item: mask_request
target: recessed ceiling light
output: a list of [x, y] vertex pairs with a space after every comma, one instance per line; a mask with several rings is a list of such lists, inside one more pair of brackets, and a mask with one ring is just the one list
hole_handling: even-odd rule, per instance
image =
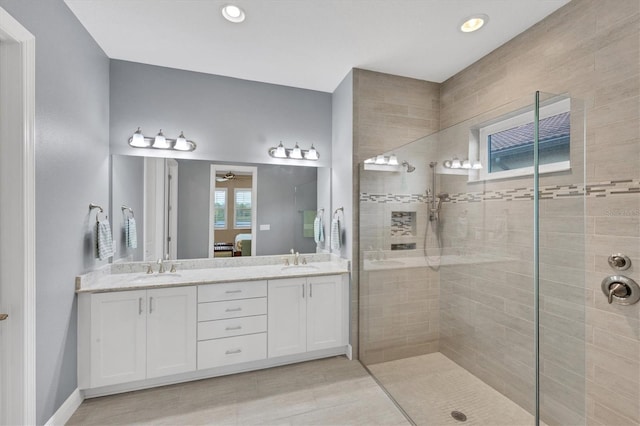
[[246, 16], [244, 10], [236, 5], [229, 4], [222, 7], [222, 14], [224, 18], [231, 22], [235, 23], [239, 23], [244, 21]]
[[460, 27], [460, 31], [467, 33], [476, 31], [483, 27], [487, 23], [489, 19], [488, 15], [482, 14], [477, 14], [469, 17], [464, 20]]

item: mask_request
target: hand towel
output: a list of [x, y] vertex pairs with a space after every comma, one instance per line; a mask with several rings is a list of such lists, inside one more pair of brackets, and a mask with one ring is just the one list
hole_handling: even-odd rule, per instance
[[331, 248], [332, 250], [336, 250], [340, 249], [341, 244], [340, 237], [340, 224], [339, 219], [334, 217], [332, 220], [331, 225]]
[[137, 231], [136, 222], [134, 217], [128, 217], [126, 221], [125, 230], [126, 246], [133, 249], [137, 248]]
[[314, 240], [316, 244], [323, 242], [324, 242], [324, 235], [322, 219], [321, 217], [317, 216], [314, 221]]
[[97, 233], [97, 255], [98, 259], [105, 260], [114, 255], [112, 234], [109, 222], [106, 218], [103, 220], [99, 220], [96, 225]]

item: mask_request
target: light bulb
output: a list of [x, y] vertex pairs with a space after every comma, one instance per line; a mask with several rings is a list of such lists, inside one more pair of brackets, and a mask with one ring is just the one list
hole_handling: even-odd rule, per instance
[[451, 163], [451, 168], [454, 169], [458, 169], [462, 167], [462, 165], [459, 159], [458, 158], [454, 158]]
[[471, 168], [471, 164], [469, 160], [464, 160], [461, 165], [461, 168], [465, 169], [469, 169]]
[[295, 159], [301, 159], [303, 158], [301, 150], [299, 147], [297, 143], [296, 143], [295, 147], [294, 147], [289, 156], [290, 158]]
[[187, 151], [191, 150], [191, 146], [187, 141], [182, 131], [176, 140], [174, 147], [175, 150], [183, 151]]
[[153, 147], [156, 148], [162, 149], [166, 149], [170, 148], [170, 145], [163, 134], [161, 128], [159, 132], [156, 136], [154, 140]]
[[373, 158], [369, 158], [364, 161], [365, 164], [371, 164], [375, 163], [375, 158], [371, 157]]
[[387, 164], [387, 162], [384, 156], [385, 155], [379, 155], [376, 157], [375, 164], [378, 165], [382, 165]]
[[388, 165], [395, 166], [399, 165], [397, 157], [395, 154], [391, 154], [388, 161]]
[[145, 140], [144, 136], [141, 131], [140, 127], [138, 127], [138, 128], [134, 133], [129, 142], [129, 145], [133, 147], [145, 148], [149, 146], [149, 143]]
[[318, 154], [316, 150], [313, 145], [312, 145], [310, 149], [305, 153], [305, 158], [308, 160], [318, 160]]
[[483, 167], [480, 161], [476, 160], [477, 161], [474, 161], [472, 165], [472, 169], [478, 170], [483, 168]]

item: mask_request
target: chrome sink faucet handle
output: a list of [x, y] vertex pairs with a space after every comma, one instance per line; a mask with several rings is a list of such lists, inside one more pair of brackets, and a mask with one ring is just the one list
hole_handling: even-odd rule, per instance
[[302, 259], [301, 263], [304, 265], [308, 264], [307, 263], [307, 261], [306, 257], [302, 257]]
[[146, 274], [153, 274], [153, 271], [152, 264], [147, 264], [147, 269]]

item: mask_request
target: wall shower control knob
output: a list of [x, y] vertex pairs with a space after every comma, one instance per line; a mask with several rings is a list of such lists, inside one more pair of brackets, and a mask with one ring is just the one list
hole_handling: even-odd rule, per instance
[[624, 270], [628, 269], [631, 265], [631, 261], [629, 257], [620, 253], [616, 253], [618, 254], [613, 254], [609, 256], [608, 261], [609, 265], [614, 269], [619, 270]]
[[602, 281], [601, 288], [604, 294], [607, 296], [609, 305], [610, 304], [614, 303], [622, 305], [630, 305], [636, 303], [640, 298], [640, 286], [632, 279], [625, 276], [618, 275], [614, 275], [606, 278]]

